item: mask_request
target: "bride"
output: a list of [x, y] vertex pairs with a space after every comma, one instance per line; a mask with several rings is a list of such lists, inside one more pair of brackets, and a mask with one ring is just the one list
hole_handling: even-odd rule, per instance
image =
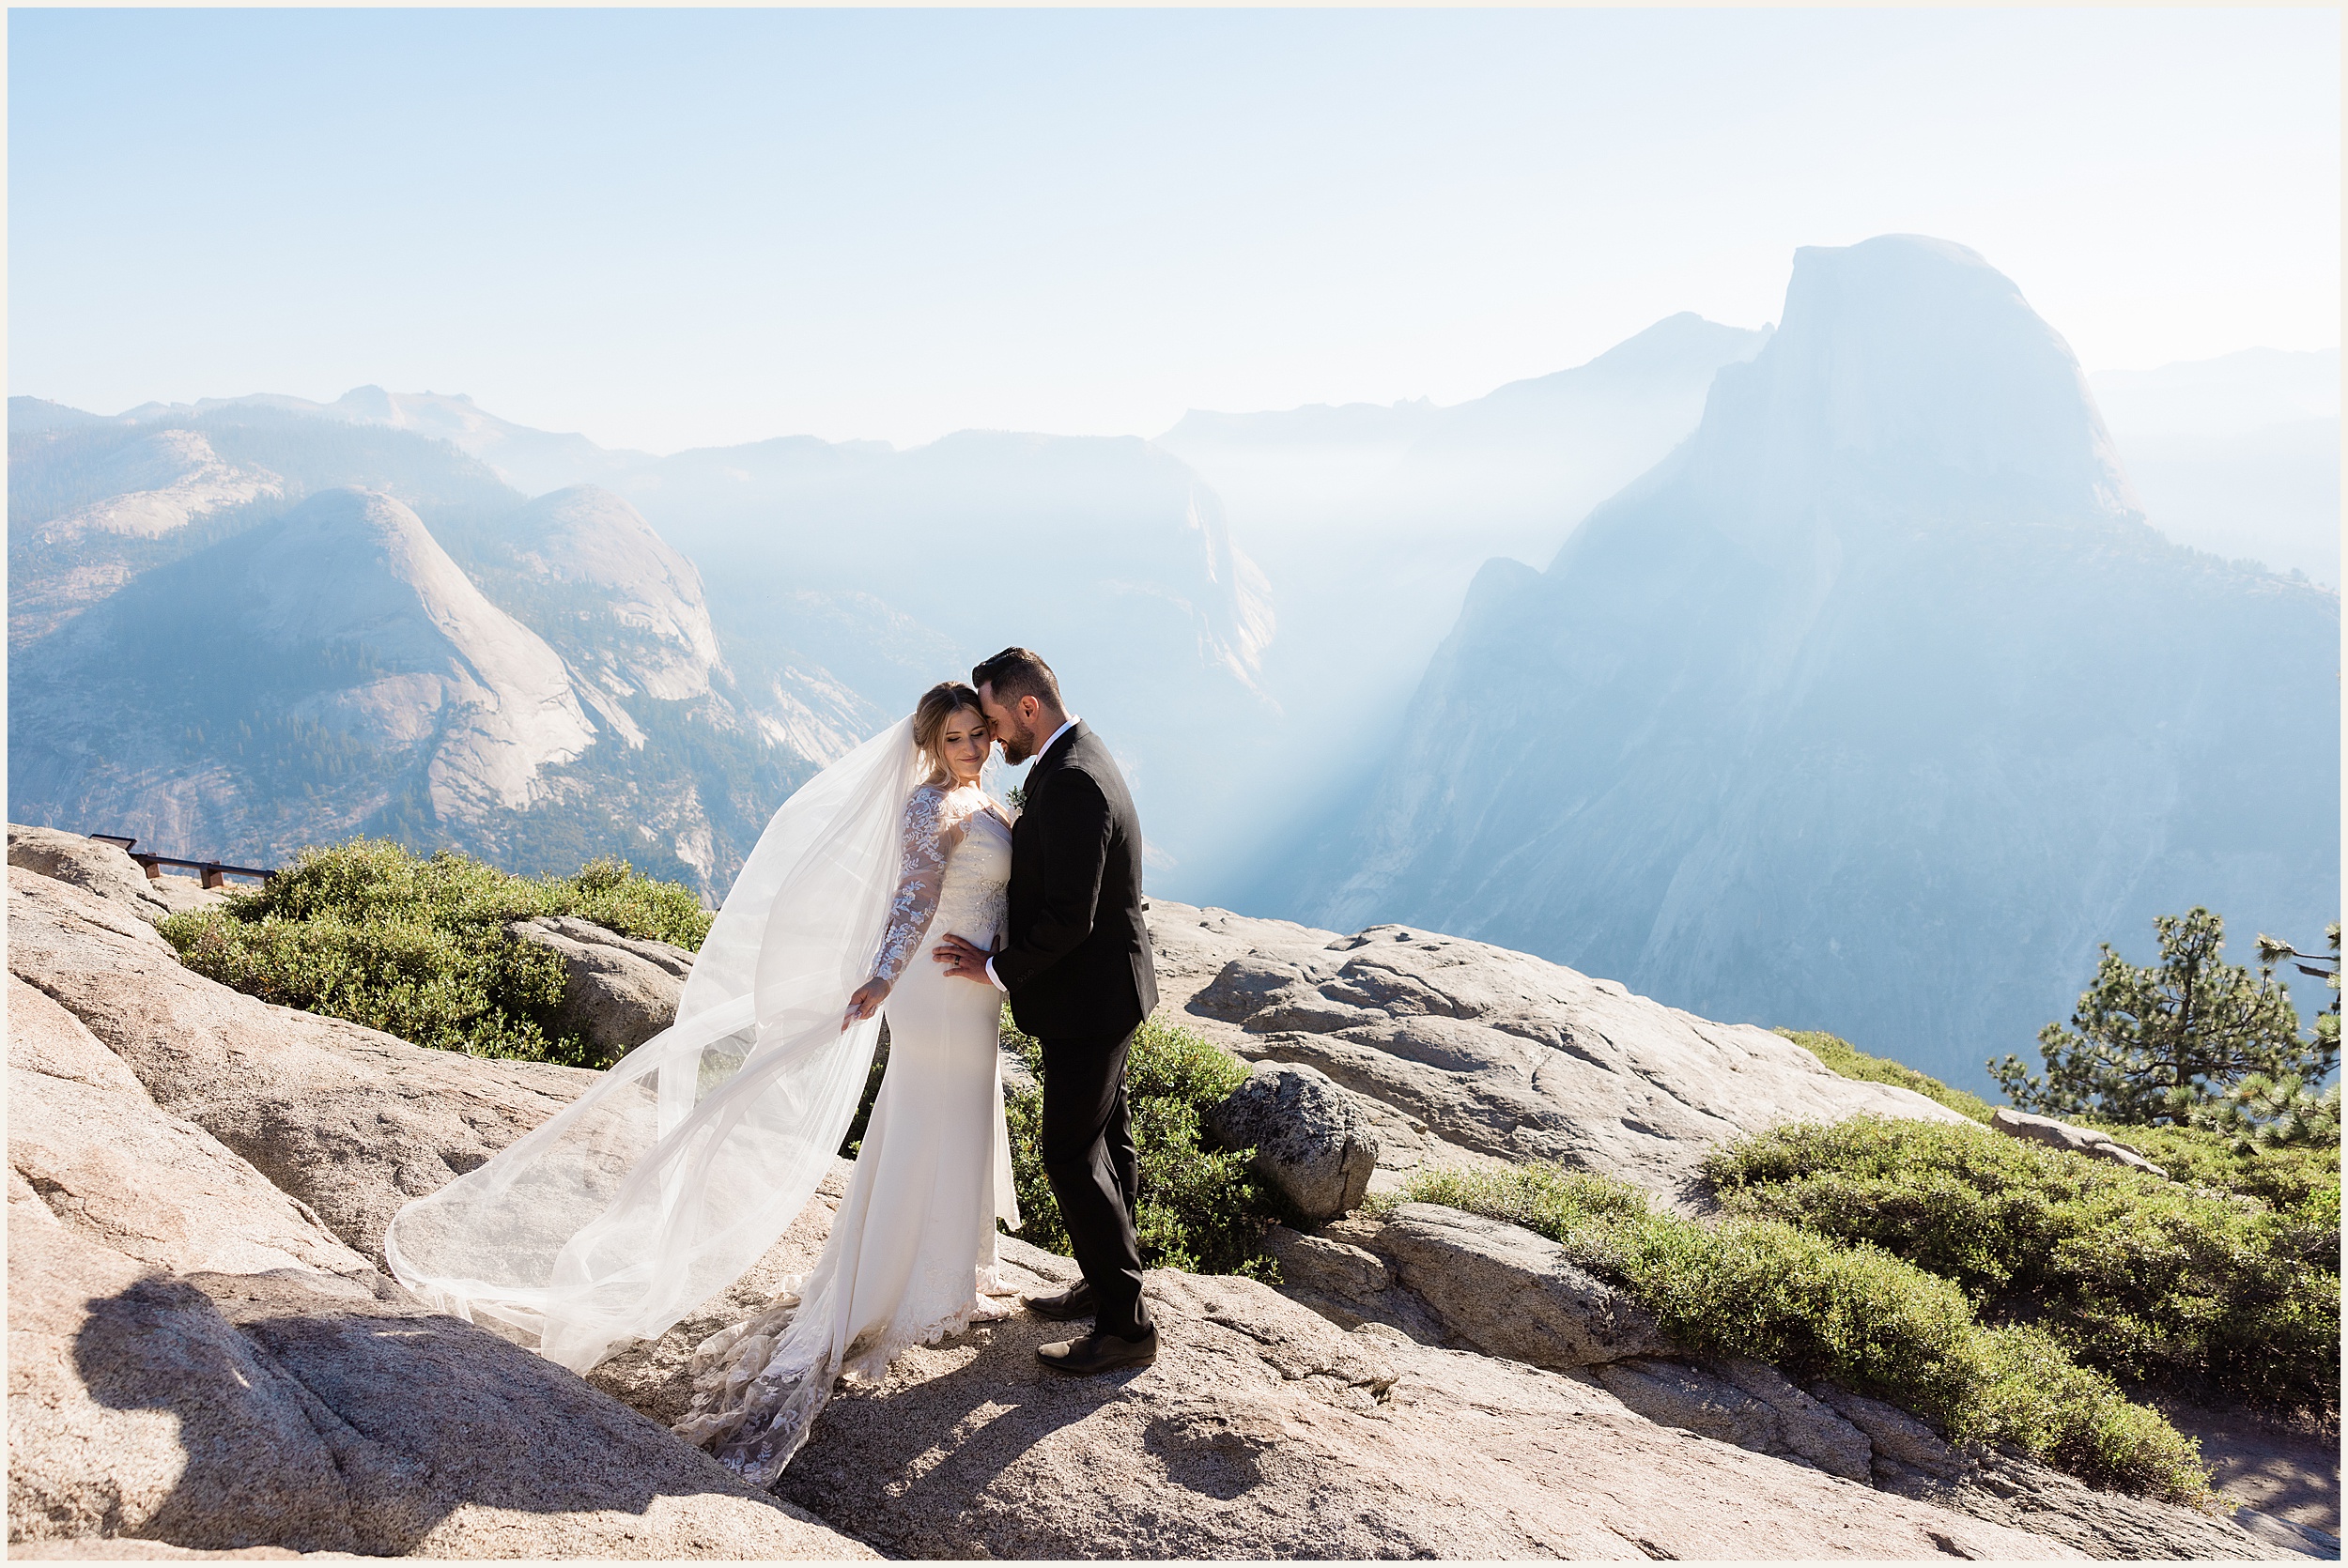
[[846, 1194], [813, 1272], [787, 1282], [765, 1311], [698, 1347], [695, 1410], [676, 1429], [754, 1483], [770, 1483], [797, 1451], [839, 1376], [877, 1376], [901, 1350], [1010, 1312], [986, 1298], [1012, 1294], [996, 1277], [996, 1220], [1018, 1227], [997, 1058], [998, 994], [917, 960], [929, 934], [999, 946], [1011, 855], [1010, 822], [979, 785], [992, 740], [975, 691], [945, 682], [924, 694], [914, 714], [826, 769], [778, 810], [744, 866], [695, 961], [672, 1026], [629, 1053], [564, 1111], [476, 1169], [399, 1210], [384, 1246], [393, 1274], [424, 1301], [514, 1338], [581, 1374], [629, 1343], [657, 1336], [734, 1282], [772, 1245], [812, 1196], [853, 1117], [885, 1016], [890, 1058]]

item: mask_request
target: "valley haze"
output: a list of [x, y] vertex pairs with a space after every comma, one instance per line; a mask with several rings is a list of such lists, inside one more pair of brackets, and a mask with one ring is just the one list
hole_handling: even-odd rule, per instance
[[2338, 354], [2249, 353], [2089, 381], [2057, 331], [1984, 257], [1947, 240], [1891, 236], [1798, 253], [1779, 323], [1752, 330], [1674, 315], [1584, 364], [1467, 401], [1189, 415], [1154, 439], [965, 431], [916, 449], [793, 437], [656, 456], [517, 425], [457, 396], [359, 389], [330, 404], [266, 394], [96, 413], [10, 398], [10, 819], [140, 838], [143, 848], [271, 865], [305, 843], [377, 832], [538, 871], [612, 853], [719, 899], [769, 813], [820, 766], [1006, 642], [1041, 649], [1128, 770], [1150, 836], [1153, 894], [1338, 929], [1397, 921], [1527, 950], [1712, 1018], [1827, 1029], [1958, 1083], [2068, 1011], [2104, 940], [2143, 958], [2154, 916], [2202, 902], [2225, 914], [2237, 960], [2259, 929], [2310, 945], [2339, 909]]

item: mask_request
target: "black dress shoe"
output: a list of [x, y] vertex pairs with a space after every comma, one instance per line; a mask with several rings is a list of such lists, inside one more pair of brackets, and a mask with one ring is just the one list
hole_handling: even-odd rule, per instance
[[1148, 1365], [1155, 1360], [1159, 1339], [1154, 1327], [1147, 1327], [1138, 1340], [1096, 1332], [1075, 1340], [1041, 1345], [1036, 1352], [1040, 1360], [1049, 1368], [1074, 1376], [1090, 1376], [1128, 1366]]
[[1027, 1298], [1024, 1303], [1027, 1310], [1039, 1316], [1055, 1321], [1070, 1321], [1092, 1317], [1096, 1305], [1093, 1288], [1089, 1282], [1081, 1279], [1060, 1294]]

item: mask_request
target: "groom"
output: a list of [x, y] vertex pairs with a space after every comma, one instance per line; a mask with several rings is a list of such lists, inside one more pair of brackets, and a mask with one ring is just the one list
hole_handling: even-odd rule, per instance
[[1157, 1003], [1151, 943], [1142, 911], [1142, 836], [1125, 782], [1104, 745], [1065, 710], [1054, 672], [1036, 653], [1014, 646], [976, 666], [970, 679], [1008, 763], [1039, 758], [1025, 785], [1025, 807], [1013, 828], [1006, 946], [992, 955], [952, 935], [934, 954], [950, 974], [994, 983], [1008, 993], [1016, 1022], [1041, 1042], [1043, 1057], [1042, 1157], [1083, 1278], [1063, 1294], [1028, 1299], [1030, 1310], [1055, 1320], [1094, 1319], [1093, 1333], [1038, 1348], [1044, 1365], [1072, 1374], [1093, 1374], [1153, 1360], [1158, 1334], [1145, 1301], [1135, 1223], [1139, 1164], [1128, 1120], [1124, 1069], [1133, 1035]]

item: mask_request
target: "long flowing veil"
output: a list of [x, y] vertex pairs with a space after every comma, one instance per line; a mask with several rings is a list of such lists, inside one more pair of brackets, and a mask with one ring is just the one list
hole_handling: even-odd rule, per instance
[[769, 1248], [814, 1193], [853, 1118], [878, 1037], [878, 1018], [840, 1029], [849, 995], [870, 975], [900, 868], [903, 809], [921, 773], [909, 718], [861, 745], [801, 788], [773, 816], [733, 886], [693, 965], [673, 1026], [630, 1052], [569, 1107], [471, 1172], [402, 1207], [388, 1229], [383, 1249], [393, 1275], [425, 1302], [533, 1346], [548, 1359], [582, 1373], [633, 1340], [656, 1337], [732, 1283]]

